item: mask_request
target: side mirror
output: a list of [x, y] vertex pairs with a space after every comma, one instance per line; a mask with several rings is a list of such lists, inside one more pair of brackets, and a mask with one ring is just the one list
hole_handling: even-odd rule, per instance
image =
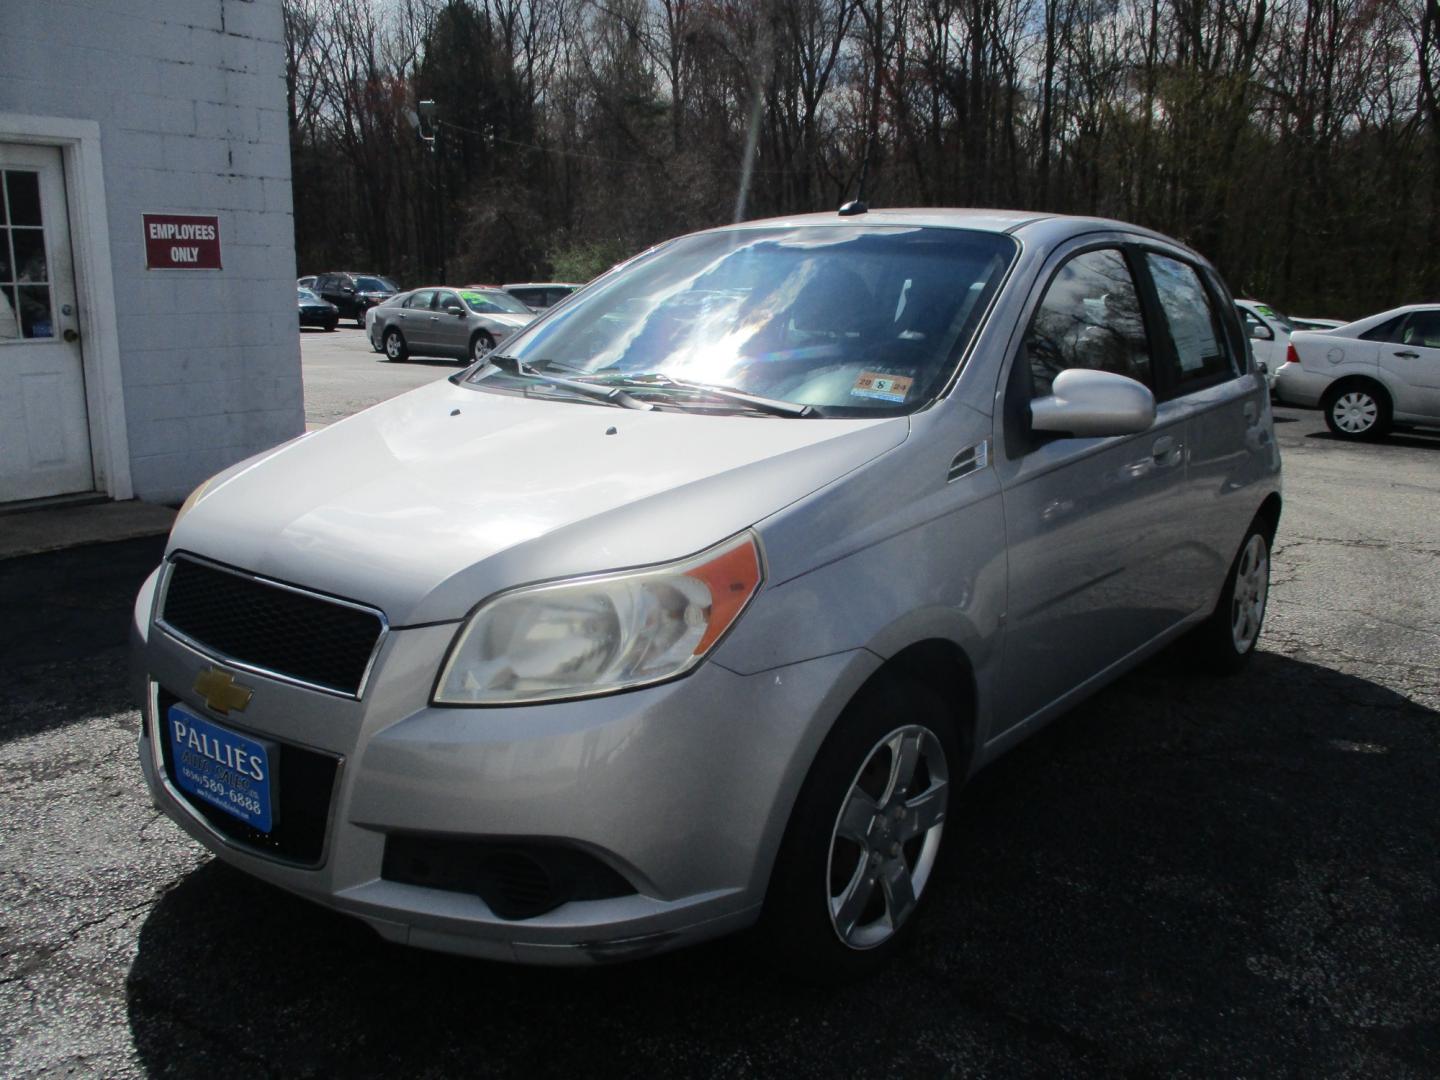
[[1153, 395], [1147, 387], [1133, 379], [1112, 372], [1072, 367], [1061, 372], [1053, 380], [1051, 395], [1030, 402], [1032, 429], [1078, 437], [1097, 437], [1135, 434], [1149, 429], [1154, 422], [1156, 407]]
[[459, 317], [463, 317], [465, 313], [464, 309], [460, 305], [447, 305], [445, 309], [448, 314]]
[[1261, 323], [1256, 322], [1249, 324], [1249, 337], [1255, 340], [1270, 341], [1274, 339], [1274, 333], [1269, 327]]

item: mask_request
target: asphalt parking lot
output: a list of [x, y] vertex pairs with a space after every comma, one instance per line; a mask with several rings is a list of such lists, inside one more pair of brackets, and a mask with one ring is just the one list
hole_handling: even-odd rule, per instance
[[[868, 983], [835, 989], [779, 981], [743, 937], [627, 966], [578, 971], [521, 969], [385, 946], [362, 926], [257, 883], [215, 862], [148, 805], [134, 757], [138, 718], [126, 691], [124, 638], [131, 597], [163, 546], [151, 539], [0, 561], [0, 719], [0, 1075], [171, 1075], [308, 1077], [596, 1074], [734, 1076], [1435, 1076], [1440, 1055], [1440, 452], [1440, 436], [1400, 435], [1383, 445], [1347, 445], [1328, 437], [1316, 412], [1278, 410], [1287, 491], [1265, 633], [1251, 669], [1226, 682], [1192, 676], [1182, 647], [1153, 660], [1006, 757], [969, 786], [952, 818], [952, 859], [909, 962]], [[313, 426], [458, 368], [453, 362], [386, 364], [353, 328], [303, 338], [308, 418]]]

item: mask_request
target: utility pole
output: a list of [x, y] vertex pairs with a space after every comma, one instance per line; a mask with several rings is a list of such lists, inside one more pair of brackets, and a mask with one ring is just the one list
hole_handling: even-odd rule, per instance
[[443, 171], [438, 150], [438, 137], [439, 127], [438, 110], [435, 100], [419, 101], [417, 107], [419, 136], [430, 148], [434, 172], [435, 231], [439, 272], [436, 284], [448, 284], [448, 280], [445, 237]]

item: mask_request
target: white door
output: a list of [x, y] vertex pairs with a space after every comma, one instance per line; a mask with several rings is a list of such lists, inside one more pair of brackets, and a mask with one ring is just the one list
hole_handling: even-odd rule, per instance
[[61, 153], [58, 148], [0, 143], [0, 503], [92, 490], [94, 486], [82, 358]]
[[1395, 412], [1440, 419], [1440, 309], [1420, 309], [1409, 314], [1391, 340], [1381, 343], [1379, 351], [1379, 365], [1394, 374], [1403, 385], [1403, 394], [1394, 402]]

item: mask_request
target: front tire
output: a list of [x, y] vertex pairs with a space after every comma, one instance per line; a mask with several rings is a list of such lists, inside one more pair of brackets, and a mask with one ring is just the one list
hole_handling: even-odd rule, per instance
[[469, 351], [471, 363], [477, 363], [483, 360], [487, 354], [495, 348], [495, 340], [487, 331], [481, 330], [472, 337]]
[[1392, 405], [1388, 393], [1377, 384], [1367, 381], [1341, 383], [1327, 393], [1322, 404], [1326, 424], [1332, 434], [1341, 439], [1356, 441], [1373, 441], [1384, 437], [1391, 428]]
[[798, 796], [772, 874], [760, 927], [784, 966], [806, 979], [849, 979], [869, 974], [888, 963], [910, 938], [940, 860], [947, 810], [964, 768], [953, 724], [941, 698], [925, 684], [897, 677], [869, 684], [845, 710], [819, 752]]
[[385, 332], [383, 339], [383, 349], [388, 361], [397, 362], [407, 359], [408, 351], [404, 338], [398, 330], [392, 327]]

